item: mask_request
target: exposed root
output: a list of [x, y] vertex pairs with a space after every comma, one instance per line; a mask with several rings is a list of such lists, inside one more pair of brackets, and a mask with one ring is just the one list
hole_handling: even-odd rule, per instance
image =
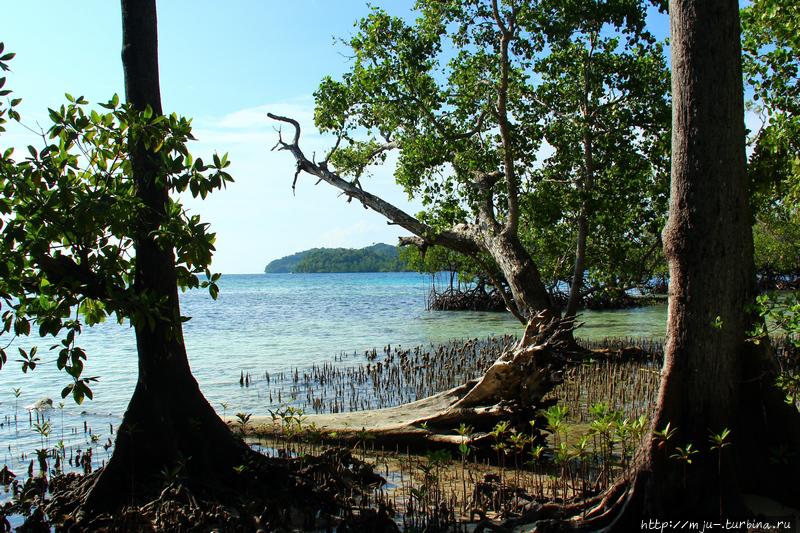
[[201, 530], [248, 531], [286, 529], [322, 529], [338, 527], [340, 531], [398, 531], [390, 517], [391, 509], [368, 510], [358, 509], [353, 497], [368, 493], [385, 482], [374, 473], [372, 467], [353, 458], [347, 450], [338, 449], [327, 451], [317, 457], [277, 460], [264, 457], [247, 465], [240, 473], [237, 486], [193, 488], [178, 479], [169, 481], [148, 500], [132, 502], [114, 513], [83, 514], [81, 505], [101, 471], [85, 476], [69, 474], [54, 478], [52, 482], [53, 497], [42, 507], [58, 528], [81, 531], [184, 531]]
[[414, 421], [414, 425], [441, 426], [451, 426], [455, 422], [481, 425], [483, 421], [523, 415], [529, 419], [542, 406], [544, 396], [563, 380], [563, 369], [571, 361], [580, 357], [583, 351], [575, 345], [571, 334], [575, 326], [573, 319], [555, 319], [545, 320], [545, 315], [540, 314], [531, 318], [522, 338], [514, 348], [501, 355], [498, 359], [474, 385], [464, 388], [464, 394], [443, 411]]

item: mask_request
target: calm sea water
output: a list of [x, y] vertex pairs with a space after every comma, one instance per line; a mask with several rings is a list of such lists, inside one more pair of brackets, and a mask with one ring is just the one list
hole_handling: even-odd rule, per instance
[[[424, 309], [430, 278], [414, 273], [363, 273], [359, 274], [270, 274], [222, 276], [219, 300], [214, 301], [203, 291], [191, 291], [181, 296], [183, 314], [192, 317], [184, 331], [191, 367], [209, 401], [222, 413], [224, 402], [229, 415], [238, 411], [266, 414], [270, 405], [260, 388], [242, 389], [238, 383], [242, 371], [257, 375], [304, 368], [344, 353], [358, 353], [387, 344], [409, 346], [442, 342], [456, 338], [470, 338], [521, 332], [521, 326], [509, 314], [466, 312], [429, 312]], [[29, 427], [29, 414], [23, 407], [49, 396], [58, 407], [61, 390], [70, 380], [55, 368], [54, 355], [48, 351], [50, 339], [24, 339], [26, 347], [38, 342], [42, 363], [33, 371], [23, 375], [10, 350], [9, 364], [0, 371], [0, 450], [4, 450], [6, 462], [13, 461], [20, 451], [30, 451], [43, 444], [52, 446], [60, 437], [60, 431], [82, 433], [84, 421], [106, 440], [112, 427], [117, 427], [135, 385], [137, 366], [133, 329], [111, 322], [85, 330], [78, 342], [90, 356], [84, 375], [101, 378], [93, 387], [95, 398], [78, 407], [68, 396], [63, 407], [49, 412], [52, 426], [49, 444]], [[590, 339], [608, 336], [663, 336], [667, 306], [661, 305], [639, 309], [585, 313], [582, 319], [587, 324], [577, 333]], [[353, 365], [362, 361], [351, 357], [338, 364]], [[20, 397], [15, 398], [13, 388], [21, 389]]]

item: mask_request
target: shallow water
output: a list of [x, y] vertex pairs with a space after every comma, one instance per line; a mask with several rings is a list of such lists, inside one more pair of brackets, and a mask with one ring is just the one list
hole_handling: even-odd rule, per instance
[[[521, 332], [520, 324], [508, 314], [468, 312], [431, 312], [424, 310], [430, 277], [412, 273], [363, 273], [359, 274], [266, 274], [222, 276], [220, 298], [215, 302], [202, 290], [181, 294], [183, 314], [191, 317], [184, 330], [191, 365], [204, 393], [220, 413], [251, 412], [264, 415], [271, 406], [260, 390], [241, 388], [238, 381], [242, 372], [259, 375], [303, 368], [324, 361], [333, 361], [337, 355], [359, 353], [336, 364], [357, 365], [363, 351], [388, 344], [408, 346], [425, 345], [457, 338], [469, 338]], [[101, 378], [93, 387], [95, 398], [79, 407], [68, 397], [59, 410], [60, 392], [70, 379], [55, 368], [50, 339], [26, 338], [23, 347], [38, 343], [42, 361], [35, 371], [23, 374], [10, 349], [9, 363], [0, 372], [0, 450], [6, 463], [16, 463], [23, 454], [43, 445], [52, 446], [59, 440], [64, 415], [65, 440], [76, 446], [92, 444], [83, 424], [101, 436], [95, 446], [103, 443], [118, 424], [134, 388], [136, 376], [136, 353], [133, 332], [128, 326], [109, 322], [85, 330], [78, 342], [90, 356], [84, 374]], [[583, 313], [584, 326], [578, 332], [579, 336], [595, 339], [609, 336], [648, 337], [664, 335], [666, 304], [637, 309]], [[49, 413], [53, 428], [46, 442], [29, 425], [29, 414], [23, 407], [45, 397], [53, 398], [56, 408]], [[99, 462], [107, 453], [100, 447], [95, 456]], [[21, 388], [20, 398], [15, 398], [12, 389]]]

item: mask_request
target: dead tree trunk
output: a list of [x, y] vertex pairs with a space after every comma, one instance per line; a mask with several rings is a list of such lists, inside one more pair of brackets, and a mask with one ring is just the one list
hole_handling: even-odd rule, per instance
[[418, 420], [415, 424], [424, 422], [430, 427], [440, 427], [448, 430], [460, 423], [471, 424], [480, 429], [489, 428], [499, 419], [506, 418], [530, 431], [529, 422], [544, 405], [542, 400], [554, 387], [563, 381], [563, 371], [567, 365], [579, 361], [584, 352], [576, 350], [571, 334], [574, 325], [571, 319], [548, 317], [542, 313], [531, 319], [522, 338], [515, 347], [502, 354], [487, 370], [481, 378], [475, 382], [459, 388], [461, 395], [445, 409], [435, 415]]

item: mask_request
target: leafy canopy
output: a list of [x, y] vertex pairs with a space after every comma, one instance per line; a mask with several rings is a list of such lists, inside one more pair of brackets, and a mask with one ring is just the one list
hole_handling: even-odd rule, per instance
[[[502, 225], [508, 215], [507, 188], [518, 187], [528, 234], [523, 236], [543, 270], [561, 277], [571, 261], [564, 260], [574, 246], [575, 220], [580, 212], [588, 210], [597, 253], [593, 256], [606, 270], [617, 269], [628, 258], [636, 264], [625, 267], [630, 278], [658, 252], [659, 235], [666, 210], [669, 109], [669, 80], [662, 47], [644, 28], [648, 1], [618, 0], [591, 3], [544, 0], [521, 2], [493, 2], [472, 0], [424, 1], [417, 2], [420, 17], [411, 24], [377, 8], [357, 23], [357, 33], [346, 42], [352, 52], [352, 67], [341, 79], [325, 78], [316, 93], [316, 122], [321, 131], [335, 134], [339, 140], [329, 160], [339, 173], [359, 181], [371, 165], [384, 163], [390, 150], [399, 152], [394, 177], [409, 195], [420, 198], [427, 211], [425, 220], [439, 230], [474, 221], [488, 200], [493, 214]], [[583, 139], [592, 137], [596, 178], [592, 186], [582, 184], [587, 170]], [[512, 180], [493, 180], [488, 188], [477, 183], [477, 176], [512, 170]], [[502, 60], [504, 28], [508, 33], [507, 69]], [[508, 122], [508, 142], [504, 143], [502, 129]]]
[[[233, 180], [225, 170], [229, 165], [227, 157], [214, 155], [211, 164], [191, 156], [186, 144], [193, 139], [190, 120], [175, 115], [159, 116], [149, 108], [140, 112], [121, 102], [117, 96], [93, 109], [83, 97], [66, 96], [66, 104], [48, 111], [52, 125], [41, 136], [41, 147], [28, 146], [24, 156], [16, 156], [13, 148], [4, 149], [0, 158], [0, 303], [2, 310], [2, 335], [17, 337], [30, 335], [32, 330], [42, 337], [50, 336], [59, 341], [50, 349], [57, 354], [56, 363], [73, 381], [62, 390], [62, 398], [71, 394], [77, 403], [93, 396], [89, 384], [97, 378], [84, 376], [86, 353], [76, 344], [83, 325], [93, 326], [112, 314], [120, 322], [127, 318], [134, 325], [154, 325], [168, 315], [164, 303], [144, 288], [134, 287], [136, 241], [147, 231], [163, 249], [175, 251], [177, 282], [182, 289], [204, 287], [216, 299], [219, 275], [210, 271], [215, 236], [197, 215], [188, 213], [179, 200], [170, 199], [162, 216], [147, 209], [137, 197], [128, 151], [129, 140], [141, 140], [160, 157], [159, 184], [177, 193], [187, 191], [202, 198]], [[21, 99], [10, 99], [0, 105], [0, 133], [8, 120], [21, 121], [16, 108]], [[23, 372], [34, 369], [41, 362], [36, 349], [17, 348]], [[0, 369], [7, 363], [11, 341], [0, 347]], [[12, 54], [0, 55], [0, 68], [7, 72]], [[0, 96], [9, 96], [10, 90], [4, 89]], [[0, 77], [0, 90], [7, 79]]]

